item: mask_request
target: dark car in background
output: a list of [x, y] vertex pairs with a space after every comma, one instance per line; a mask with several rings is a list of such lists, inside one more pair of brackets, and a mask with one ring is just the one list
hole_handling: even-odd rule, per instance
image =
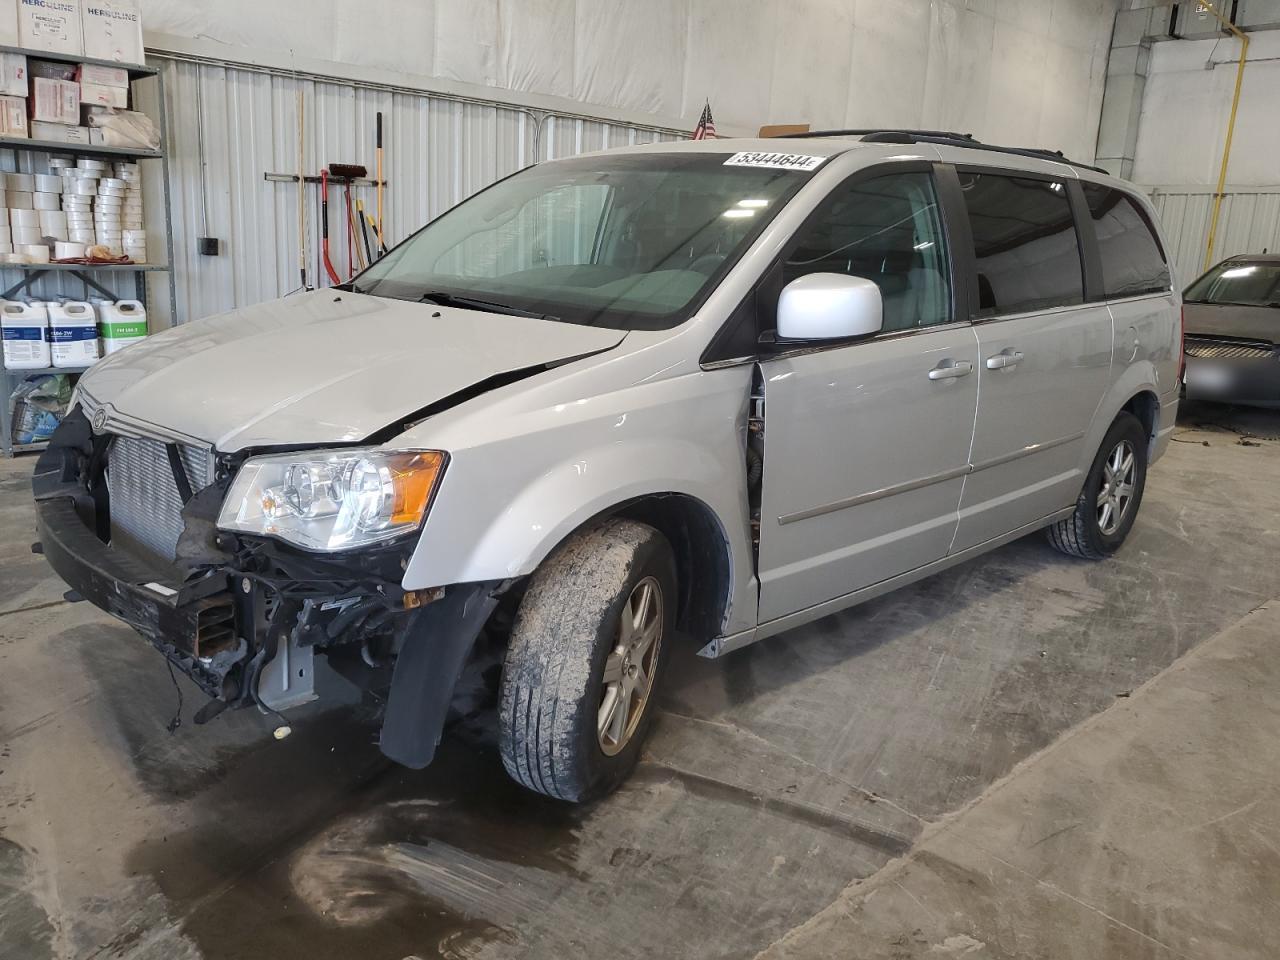
[[1280, 408], [1280, 255], [1238, 255], [1217, 264], [1187, 288], [1184, 295], [1184, 338], [1187, 398], [1265, 407]]

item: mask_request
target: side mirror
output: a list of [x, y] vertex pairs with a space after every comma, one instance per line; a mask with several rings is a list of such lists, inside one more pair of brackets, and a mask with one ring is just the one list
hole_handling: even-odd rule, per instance
[[787, 285], [781, 292], [777, 313], [777, 335], [779, 340], [815, 340], [851, 338], [875, 333], [881, 330], [883, 321], [883, 305], [879, 287], [869, 279], [833, 273], [815, 273], [798, 278]]

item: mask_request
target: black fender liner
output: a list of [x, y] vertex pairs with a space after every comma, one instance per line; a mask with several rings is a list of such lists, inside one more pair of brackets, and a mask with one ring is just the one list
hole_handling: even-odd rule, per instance
[[418, 610], [406, 627], [405, 638], [396, 661], [379, 741], [380, 750], [389, 758], [411, 769], [423, 769], [431, 763], [443, 732], [454, 690], [477, 636], [498, 603], [501, 580], [448, 586], [444, 597]]

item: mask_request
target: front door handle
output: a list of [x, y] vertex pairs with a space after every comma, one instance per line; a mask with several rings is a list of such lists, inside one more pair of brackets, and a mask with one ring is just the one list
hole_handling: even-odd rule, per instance
[[939, 380], [954, 379], [969, 375], [972, 370], [972, 363], [965, 361], [955, 362], [948, 360], [944, 360], [928, 372], [928, 378], [935, 381]]
[[1004, 351], [986, 359], [986, 369], [995, 370], [1013, 367], [1024, 359], [1024, 353], [1016, 351]]

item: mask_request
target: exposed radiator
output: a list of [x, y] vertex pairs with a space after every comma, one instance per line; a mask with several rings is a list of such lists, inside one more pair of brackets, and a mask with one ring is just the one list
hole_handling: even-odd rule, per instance
[[[175, 559], [176, 545], [183, 528], [182, 503], [173, 475], [165, 444], [157, 440], [116, 436], [109, 449], [107, 469], [112, 543], [129, 547], [139, 547], [168, 561]], [[193, 493], [205, 488], [210, 482], [211, 455], [209, 450], [180, 444], [178, 448]]]
[[1188, 357], [1230, 359], [1263, 358], [1271, 356], [1275, 347], [1244, 343], [1239, 344], [1221, 341], [1203, 340], [1188, 337], [1185, 341], [1185, 352]]

